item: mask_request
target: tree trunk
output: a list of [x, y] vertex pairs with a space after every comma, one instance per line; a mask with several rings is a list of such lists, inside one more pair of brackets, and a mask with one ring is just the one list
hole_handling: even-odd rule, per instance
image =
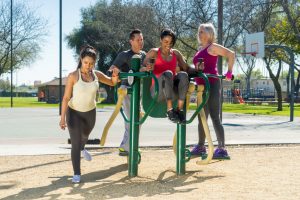
[[281, 111], [283, 110], [282, 103], [282, 93], [281, 86], [278, 80], [279, 79], [272, 79], [272, 80], [274, 84], [275, 89], [277, 93], [278, 101], [278, 106], [277, 111]]
[[288, 73], [286, 77], [287, 87], [287, 93], [286, 91], [287, 97], [287, 101], [289, 99], [290, 87], [290, 67]]
[[[250, 95], [251, 81], [250, 83], [251, 76], [248, 76], [246, 78], [246, 90], [247, 96], [249, 99]], [[249, 74], [251, 75], [251, 73]]]
[[295, 90], [296, 96], [297, 98], [299, 96], [300, 82], [300, 71], [298, 71], [298, 74], [295, 86]]
[[[279, 82], [279, 72], [281, 71], [277, 72], [278, 76], [275, 76], [273, 73], [270, 65], [271, 61], [271, 56], [270, 54], [269, 61], [265, 58], [264, 60], [266, 64], [266, 67], [273, 82], [275, 89], [277, 93], [278, 101], [277, 111], [281, 111], [283, 110], [282, 105], [282, 93], [281, 86]], [[279, 62], [279, 66], [278, 70], [281, 70], [281, 64], [282, 64], [280, 60]]]

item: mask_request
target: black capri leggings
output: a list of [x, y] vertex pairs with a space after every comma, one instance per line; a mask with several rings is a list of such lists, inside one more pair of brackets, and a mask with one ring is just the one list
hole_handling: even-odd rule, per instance
[[83, 150], [90, 134], [93, 128], [94, 128], [96, 117], [96, 109], [86, 112], [80, 112], [68, 107], [66, 115], [66, 120], [71, 140], [71, 145], [72, 147], [71, 152], [71, 156], [74, 173], [74, 175], [79, 175], [81, 174], [80, 167], [80, 156], [81, 150]]

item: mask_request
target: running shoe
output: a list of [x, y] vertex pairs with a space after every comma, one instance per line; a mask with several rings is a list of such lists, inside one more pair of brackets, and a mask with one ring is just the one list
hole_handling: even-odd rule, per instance
[[81, 152], [83, 157], [84, 157], [85, 160], [90, 161], [92, 160], [92, 157], [89, 152], [85, 149], [84, 148]]
[[179, 123], [185, 123], [186, 122], [186, 118], [185, 113], [183, 110], [177, 110], [178, 119]]
[[222, 148], [218, 148], [214, 151], [213, 158], [214, 159], [228, 159], [230, 158], [226, 149]]
[[179, 120], [178, 115], [176, 111], [173, 110], [175, 109], [170, 109], [172, 110], [167, 111], [167, 115], [170, 121], [175, 122], [173, 123], [177, 123]]
[[201, 156], [206, 154], [206, 147], [205, 146], [201, 146], [197, 144], [197, 145], [194, 146], [191, 152], [191, 155], [197, 156]]
[[81, 180], [81, 176], [79, 175], [74, 175], [72, 179], [72, 183], [80, 183]]
[[129, 154], [130, 153], [123, 148], [119, 148], [119, 156], [128, 156]]

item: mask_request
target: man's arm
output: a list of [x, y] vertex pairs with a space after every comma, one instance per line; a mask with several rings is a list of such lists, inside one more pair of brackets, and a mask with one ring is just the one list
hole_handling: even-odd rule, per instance
[[121, 72], [121, 67], [122, 67], [125, 61], [123, 60], [125, 59], [124, 54], [122, 51], [121, 53], [119, 53], [117, 57], [115, 59], [113, 63], [109, 69], [108, 71], [111, 73], [113, 72], [111, 71], [115, 68], [118, 68]]

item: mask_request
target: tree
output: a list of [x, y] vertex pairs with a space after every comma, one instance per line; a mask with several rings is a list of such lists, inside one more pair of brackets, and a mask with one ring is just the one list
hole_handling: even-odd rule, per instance
[[[171, 0], [164, 1], [156, 0], [149, 0], [147, 4], [151, 5], [159, 21], [160, 27], [167, 27], [172, 29], [176, 33], [178, 41], [176, 46], [187, 58], [191, 58], [199, 48], [197, 40], [197, 33], [199, 24], [211, 22], [216, 26], [217, 16], [217, 6], [216, 1], [211, 0], [207, 1], [203, 0], [193, 0], [189, 1]], [[238, 41], [238, 36], [242, 33], [245, 19], [248, 15], [248, 9], [245, 9], [251, 5], [247, 2], [242, 2], [238, 0], [229, 0], [224, 3], [224, 24], [224, 45], [229, 48], [233, 47]]]
[[[78, 56], [81, 46], [85, 44], [89, 44], [95, 47], [98, 51], [100, 55], [97, 64], [99, 70], [106, 73], [108, 69], [119, 52], [126, 50], [130, 48], [129, 41], [129, 33], [132, 29], [137, 28], [141, 29], [143, 33], [145, 42], [144, 49], [148, 50], [156, 45], [159, 40], [159, 34], [157, 24], [154, 13], [150, 7], [145, 5], [142, 3], [139, 4], [132, 1], [127, 1], [123, 2], [120, 0], [114, 0], [110, 3], [105, 0], [101, 0], [91, 7], [81, 10], [81, 24], [79, 28], [75, 29], [66, 37], [69, 47], [74, 49], [77, 56]], [[105, 102], [108, 103], [113, 103], [114, 101], [113, 89], [111, 87], [104, 85], [107, 92], [108, 96]]]
[[251, 82], [251, 78], [253, 70], [254, 71], [256, 60], [256, 58], [251, 56], [252, 57], [243, 56], [242, 57], [238, 57], [236, 60], [242, 71], [245, 75], [246, 87], [246, 93], [248, 97], [250, 96]]
[[169, 0], [165, 1], [155, 0], [151, 0], [147, 1], [147, 6], [151, 7], [157, 19], [159, 29], [165, 28], [169, 28], [173, 30], [176, 34], [177, 38], [177, 42], [175, 48], [179, 49], [187, 59], [193, 57], [198, 48], [197, 39], [196, 35], [199, 23], [199, 19], [204, 22], [208, 22], [213, 16], [214, 9], [210, 9], [212, 4], [212, 0], [207, 1], [201, 0], [184, 1], [176, 0]]
[[0, 76], [5, 73], [10, 72], [10, 51], [12, 47], [13, 53], [13, 69], [18, 69], [31, 62], [35, 60], [38, 55], [42, 41], [42, 40], [46, 34], [45, 30], [47, 22], [36, 14], [34, 10], [30, 9], [27, 5], [19, 2], [15, 2], [13, 6], [13, 48], [10, 41], [11, 28], [10, 19], [11, 19], [10, 12], [10, 0], [5, 0], [0, 2]]
[[253, 77], [256, 79], [260, 79], [264, 77], [261, 71], [259, 70], [261, 69], [256, 69], [258, 70], [253, 70]]
[[6, 80], [0, 79], [0, 90], [8, 91], [10, 88], [10, 82], [7, 77]]
[[[299, 55], [300, 53], [300, 10], [299, 12], [300, 1], [298, 0], [279, 0], [279, 4], [282, 8], [282, 9], [285, 14], [285, 18], [284, 16], [279, 24], [283, 25], [282, 26], [278, 34], [275, 34], [280, 38], [278, 39], [284, 40], [284, 43], [288, 46], [293, 49], [294, 53]], [[296, 79], [295, 88], [296, 96], [299, 96], [300, 84], [300, 64], [295, 63], [295, 68], [298, 74]], [[284, 59], [283, 61], [288, 64], [290, 64], [289, 60]], [[289, 84], [289, 76], [287, 76], [287, 81]]]
[[279, 82], [280, 74], [282, 67], [282, 60], [279, 60], [278, 63], [277, 71], [275, 74], [273, 73], [274, 69], [272, 69], [272, 66], [275, 67], [275, 63], [274, 63], [277, 58], [274, 59], [274, 55], [275, 51], [281, 51], [279, 50], [268, 50], [265, 57], [264, 58], [265, 64], [266, 62], [266, 67], [272, 80], [277, 94], [278, 104], [277, 111], [282, 111], [282, 91], [281, 86]]
[[295, 37], [298, 41], [299, 44], [300, 42], [300, 25], [299, 27], [300, 21], [300, 15], [299, 11], [300, 1], [298, 0], [280, 0], [279, 3], [282, 7], [284, 12], [285, 12], [287, 19], [288, 23], [289, 22], [291, 29], [294, 33]]
[[[278, 14], [273, 17], [271, 25], [266, 29], [267, 36], [268, 42], [271, 43], [281, 45], [285, 45], [292, 49], [296, 56], [300, 54], [300, 41], [298, 37], [299, 32], [300, 28], [300, 16], [299, 7], [300, 1], [298, 0], [291, 1], [289, 5], [286, 0], [278, 1], [277, 8]], [[295, 84], [295, 91], [297, 96], [299, 95], [300, 83], [300, 64], [296, 62], [295, 67], [297, 74], [295, 74], [296, 79], [296, 83], [294, 82], [295, 80], [290, 80], [289, 73], [286, 77], [287, 84], [289, 85], [290, 81], [293, 81]], [[284, 52], [280, 52], [276, 51], [274, 55], [279, 60], [289, 65], [291, 64], [289, 55]], [[297, 58], [295, 61], [297, 62]], [[293, 73], [295, 72], [290, 72]]]

